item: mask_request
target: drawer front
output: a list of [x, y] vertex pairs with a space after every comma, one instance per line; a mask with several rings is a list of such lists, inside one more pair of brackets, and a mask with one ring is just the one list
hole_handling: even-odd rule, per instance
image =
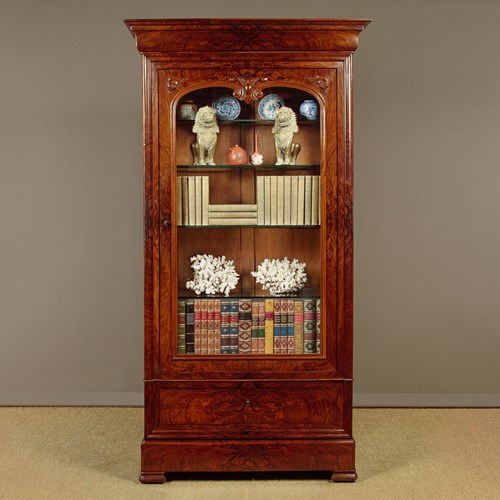
[[215, 383], [177, 383], [160, 387], [158, 395], [159, 411], [153, 437], [191, 437], [207, 438], [236, 437], [240, 438], [289, 437], [301, 438], [320, 437], [339, 437], [347, 435], [342, 428], [342, 411], [341, 400], [342, 384], [329, 382], [296, 382], [264, 383], [245, 382], [240, 384], [223, 383], [214, 388]]

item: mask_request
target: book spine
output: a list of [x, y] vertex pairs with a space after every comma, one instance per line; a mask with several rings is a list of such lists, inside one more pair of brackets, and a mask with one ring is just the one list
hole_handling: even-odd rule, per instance
[[221, 315], [220, 330], [220, 354], [231, 354], [230, 343], [230, 325], [231, 321], [230, 310], [230, 299], [221, 299], [220, 311]]
[[277, 176], [276, 180], [277, 188], [277, 225], [283, 225], [284, 223], [284, 176]]
[[186, 301], [185, 315], [186, 327], [186, 354], [195, 354], [194, 337], [195, 332], [194, 325], [194, 300], [188, 298]]
[[312, 176], [312, 189], [311, 212], [311, 225], [319, 225], [319, 217], [318, 213], [319, 203], [319, 176]]
[[304, 342], [304, 353], [307, 354], [316, 353], [316, 299], [304, 299], [304, 330], [303, 334]]
[[312, 176], [308, 175], [304, 177], [304, 225], [311, 225], [311, 219], [312, 197]]
[[264, 225], [271, 225], [271, 181], [270, 176], [264, 176], [264, 203], [265, 207], [264, 214]]
[[200, 304], [201, 314], [201, 341], [200, 354], [208, 354], [208, 299], [200, 299], [201, 305]]
[[294, 318], [294, 303], [293, 299], [289, 299], [286, 301], [287, 305], [287, 354], [294, 354], [295, 344]]
[[239, 218], [251, 218], [257, 220], [258, 216], [258, 212], [254, 211], [229, 211], [227, 212], [209, 212], [210, 218], [234, 218], [232, 219]]
[[201, 354], [202, 350], [202, 341], [201, 326], [202, 324], [201, 299], [195, 299], [194, 302], [194, 350], [195, 354]]
[[185, 300], [180, 299], [182, 300], [178, 300], [177, 317], [177, 354], [186, 354], [186, 335], [185, 312], [185, 307], [186, 305]]
[[212, 299], [206, 300], [207, 304], [207, 334], [208, 338], [207, 347], [207, 354], [216, 354], [215, 347], [215, 327], [214, 323], [215, 317], [215, 309], [214, 311], [215, 301]]
[[239, 346], [239, 304], [238, 300], [230, 300], [230, 314], [229, 335], [230, 339], [229, 354], [238, 354]]
[[183, 225], [189, 225], [189, 209], [188, 178], [187, 176], [181, 176], [182, 190], [182, 209]]
[[214, 334], [213, 353], [218, 355], [221, 351], [221, 299], [214, 299]]
[[298, 189], [298, 176], [294, 175], [295, 176], [291, 176], [291, 202], [290, 225], [297, 225], [297, 221]]
[[280, 354], [287, 354], [288, 350], [288, 316], [287, 303], [287, 299], [280, 299], [281, 304], [280, 311], [281, 316], [279, 332], [280, 340]]
[[265, 215], [264, 191], [264, 176], [257, 176], [256, 181], [257, 188], [256, 189], [257, 213], [257, 225], [264, 225]]
[[304, 219], [305, 221], [304, 213], [304, 209], [305, 187], [305, 176], [301, 175], [298, 178], [298, 189], [297, 212], [297, 225], [304, 225]]
[[258, 354], [259, 350], [259, 303], [257, 299], [252, 300], [251, 319], [251, 354]]
[[239, 354], [251, 354], [252, 338], [251, 332], [252, 330], [252, 301], [249, 299], [239, 299], [239, 321], [238, 350]]
[[258, 354], [265, 354], [265, 301], [262, 299], [258, 299]]
[[274, 299], [274, 353], [282, 353], [281, 344], [281, 299]]
[[321, 325], [320, 327], [321, 319], [321, 300], [317, 298], [316, 305], [316, 348], [315, 352], [320, 354], [321, 350]]
[[274, 299], [265, 299], [264, 323], [265, 337], [265, 354], [273, 354], [274, 350]]
[[209, 212], [220, 212], [241, 211], [245, 211], [258, 212], [258, 204], [214, 204], [208, 206]]
[[188, 176], [188, 198], [189, 196], [188, 207], [189, 211], [188, 222], [189, 225], [196, 225], [196, 182], [194, 176]]
[[176, 178], [176, 221], [178, 226], [182, 225], [183, 223], [183, 214], [182, 207], [183, 209], [182, 200], [182, 178], [178, 176]]
[[295, 354], [303, 354], [304, 350], [304, 344], [303, 333], [304, 331], [303, 326], [304, 316], [303, 299], [296, 299], [294, 302], [294, 332], [295, 336], [294, 351]]
[[292, 177], [288, 176], [283, 177], [284, 188], [283, 199], [284, 210], [284, 214], [283, 225], [291, 225], [291, 178]]
[[202, 210], [201, 225], [208, 225], [209, 223], [208, 219], [209, 219], [209, 176], [204, 176], [200, 179], [202, 179], [202, 201], [201, 199], [202, 206]]
[[277, 176], [270, 176], [270, 185], [271, 215], [271, 220], [270, 225], [277, 225], [278, 217], [278, 189]]
[[202, 176], [194, 176], [195, 182], [195, 224], [199, 226], [202, 225]]
[[211, 215], [209, 219], [210, 225], [257, 225], [257, 217], [235, 218], [223, 218], [215, 217]]

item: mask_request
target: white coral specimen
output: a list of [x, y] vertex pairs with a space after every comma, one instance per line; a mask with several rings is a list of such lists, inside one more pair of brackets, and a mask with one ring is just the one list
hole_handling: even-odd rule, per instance
[[302, 289], [307, 281], [307, 275], [305, 271], [306, 264], [294, 259], [290, 262], [286, 256], [283, 260], [277, 259], [270, 260], [266, 259], [259, 265], [257, 271], [251, 273], [258, 283], [262, 284], [262, 289], [270, 291], [271, 295], [276, 295], [294, 292]]
[[192, 290], [198, 295], [202, 293], [209, 295], [213, 295], [219, 293], [223, 293], [228, 297], [231, 290], [235, 288], [239, 280], [239, 276], [236, 271], [232, 260], [228, 260], [225, 256], [217, 257], [205, 254], [199, 254], [190, 258], [192, 263], [191, 267], [194, 271], [194, 275], [192, 280], [186, 282], [185, 287]]

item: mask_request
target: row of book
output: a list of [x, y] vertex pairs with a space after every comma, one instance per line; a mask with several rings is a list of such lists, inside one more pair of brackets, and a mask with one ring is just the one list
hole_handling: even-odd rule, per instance
[[258, 209], [258, 225], [301, 225], [318, 225], [320, 221], [320, 176], [312, 175], [294, 175], [292, 176], [258, 176], [256, 182], [256, 198]]
[[310, 298], [270, 298], [234, 299], [230, 298], [212, 299], [178, 299], [177, 337], [179, 354], [312, 354], [320, 352], [320, 299]]
[[320, 221], [320, 176], [312, 175], [295, 175], [291, 176], [256, 176], [256, 204], [231, 204], [209, 205], [209, 176], [178, 176], [176, 189], [177, 199], [177, 225], [182, 226], [227, 225], [246, 226], [262, 225], [269, 226], [319, 225]]

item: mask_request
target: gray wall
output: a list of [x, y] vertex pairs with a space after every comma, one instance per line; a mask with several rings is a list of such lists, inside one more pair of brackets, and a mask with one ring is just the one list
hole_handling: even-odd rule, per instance
[[142, 162], [140, 57], [122, 19], [146, 17], [361, 17], [374, 19], [363, 35], [355, 59], [355, 403], [372, 405], [500, 405], [500, 378], [498, 356], [500, 349], [500, 66], [498, 62], [500, 3], [496, 1], [372, 1], [298, 0], [237, 2], [141, 0], [74, 1], [2, 0], [0, 7], [0, 154], [0, 404], [141, 404], [142, 381]]

